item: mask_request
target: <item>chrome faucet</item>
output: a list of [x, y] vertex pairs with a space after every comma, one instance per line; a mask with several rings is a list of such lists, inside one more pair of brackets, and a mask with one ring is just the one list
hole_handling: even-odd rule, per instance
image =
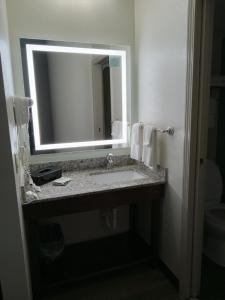
[[106, 156], [107, 164], [107, 168], [109, 169], [113, 167], [113, 162], [114, 164], [113, 159], [113, 154], [112, 153], [108, 153]]

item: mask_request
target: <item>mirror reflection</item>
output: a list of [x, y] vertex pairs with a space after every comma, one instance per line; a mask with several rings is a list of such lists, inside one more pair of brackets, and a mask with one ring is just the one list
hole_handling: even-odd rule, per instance
[[32, 122], [34, 142], [36, 150], [45, 150], [49, 149], [106, 145], [112, 145], [114, 142], [119, 144], [126, 143], [126, 132], [127, 128], [126, 113], [126, 82], [124, 82], [126, 71], [126, 63], [122, 60], [126, 58], [125, 51], [84, 48], [64, 47], [26, 44], [26, 49], [29, 85], [29, 92], [31, 97], [35, 100], [32, 110]]

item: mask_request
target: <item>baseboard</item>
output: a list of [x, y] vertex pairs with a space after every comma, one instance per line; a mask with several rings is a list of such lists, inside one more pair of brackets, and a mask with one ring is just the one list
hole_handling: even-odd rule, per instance
[[[178, 292], [179, 290], [179, 281], [178, 279], [165, 264], [160, 260], [159, 261], [159, 268], [165, 275], [167, 277], [177, 290]], [[192, 300], [196, 300], [194, 299], [189, 299]]]

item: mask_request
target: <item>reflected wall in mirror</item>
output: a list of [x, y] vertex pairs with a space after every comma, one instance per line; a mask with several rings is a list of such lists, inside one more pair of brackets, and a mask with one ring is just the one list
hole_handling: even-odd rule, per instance
[[45, 41], [33, 43], [26, 39], [21, 42], [23, 58], [24, 79], [27, 82], [26, 95], [31, 97], [35, 101], [32, 110], [32, 120], [31, 125], [33, 150], [38, 151], [77, 148], [107, 146], [114, 145], [114, 147], [121, 145], [126, 145], [127, 141], [128, 122], [127, 121], [127, 54], [125, 49], [109, 49], [98, 47], [83, 46], [73, 44], [69, 46], [59, 42], [52, 42]]

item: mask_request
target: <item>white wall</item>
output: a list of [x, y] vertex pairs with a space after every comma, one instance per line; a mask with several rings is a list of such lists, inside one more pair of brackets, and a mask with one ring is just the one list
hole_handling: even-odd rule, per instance
[[187, 28], [188, 0], [135, 0], [136, 16], [136, 32], [137, 58], [136, 63], [137, 69], [139, 120], [153, 123], [160, 127], [174, 126], [176, 130], [174, 137], [166, 136], [161, 136], [161, 145], [160, 162], [163, 167], [169, 168], [168, 185], [165, 199], [163, 200], [160, 257], [176, 275], [179, 276], [179, 264], [181, 233], [182, 184], [183, 176], [183, 154], [185, 107], [186, 77], [187, 41]]
[[50, 82], [51, 102], [54, 136], [56, 143], [62, 143], [74, 141], [87, 141], [94, 140], [93, 100], [92, 81], [92, 56], [75, 54], [64, 54], [50, 53], [48, 56], [49, 78]]
[[0, 278], [4, 300], [14, 300], [21, 299], [26, 300], [30, 299], [30, 294], [27, 267], [26, 252], [25, 248], [23, 227], [21, 207], [20, 196], [18, 184], [18, 177], [15, 172], [12, 154], [17, 154], [17, 148], [15, 127], [12, 109], [12, 103], [9, 97], [13, 95], [14, 91], [12, 78], [10, 57], [8, 35], [6, 9], [4, 0], [0, 0], [0, 51], [2, 63], [3, 81], [0, 74], [0, 134], [1, 138], [0, 155], [1, 176], [0, 187], [1, 194], [0, 205]]
[[14, 69], [15, 89], [18, 94], [23, 94], [23, 81], [20, 51], [19, 38], [36, 38], [58, 40], [73, 42], [80, 42], [104, 44], [127, 45], [134, 46], [134, 0], [73, 0], [48, 0], [44, 1], [36, 0], [22, 0], [18, 1], [12, 0], [7, 0], [7, 5], [9, 22], [10, 38], [12, 49], [12, 54]]

